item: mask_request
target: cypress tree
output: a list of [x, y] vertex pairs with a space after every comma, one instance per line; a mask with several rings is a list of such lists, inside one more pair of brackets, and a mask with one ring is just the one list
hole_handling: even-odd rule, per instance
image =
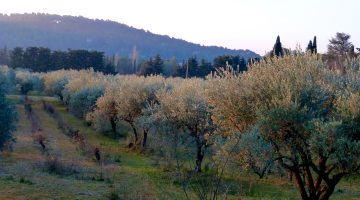
[[144, 63], [143, 64], [140, 69], [139, 74], [140, 75], [148, 76], [149, 75], [158, 75], [163, 73], [163, 61], [158, 53], [155, 57], [155, 58], [150, 57], [150, 59]]
[[153, 64], [154, 70], [154, 74], [157, 74], [158, 75], [163, 73], [163, 68], [164, 66], [163, 61], [158, 53], [155, 57]]
[[273, 49], [273, 54], [271, 55], [275, 55], [274, 54], [279, 57], [279, 56], [283, 56], [283, 50], [282, 45], [280, 40], [280, 36], [277, 36], [276, 42]]
[[316, 54], [317, 54], [317, 43], [316, 36], [314, 36], [312, 47], [312, 52]]
[[313, 45], [312, 41], [310, 40], [306, 49], [306, 51], [313, 53], [314, 52]]

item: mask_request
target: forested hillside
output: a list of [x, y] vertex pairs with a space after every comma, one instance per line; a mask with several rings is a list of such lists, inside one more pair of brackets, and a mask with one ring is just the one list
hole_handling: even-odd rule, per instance
[[9, 15], [0, 15], [0, 46], [9, 48], [34, 46], [47, 47], [54, 50], [80, 49], [104, 51], [108, 55], [118, 54], [121, 55], [131, 55], [135, 46], [140, 58], [147, 58], [159, 54], [166, 58], [176, 57], [179, 61], [194, 56], [210, 60], [219, 55], [239, 55], [246, 59], [261, 56], [249, 50], [231, 50], [226, 48], [213, 46], [204, 46], [188, 42], [184, 40], [172, 38], [168, 36], [154, 34], [148, 31], [136, 29], [127, 25], [111, 21], [98, 19], [94, 20], [81, 17], [66, 16], [43, 14], [13, 14]]

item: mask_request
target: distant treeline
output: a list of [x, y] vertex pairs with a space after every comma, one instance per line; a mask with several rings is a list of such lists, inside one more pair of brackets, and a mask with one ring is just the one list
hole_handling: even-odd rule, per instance
[[179, 61], [174, 57], [170, 59], [163, 59], [158, 53], [157, 55], [146, 60], [127, 56], [122, 56], [116, 55], [106, 58], [106, 62], [114, 67], [114, 72], [120, 74], [135, 74], [142, 75], [161, 74], [167, 77], [173, 76], [176, 77], [204, 77], [210, 73], [220, 68], [230, 67], [237, 71], [246, 71], [249, 63], [260, 60], [260, 58], [246, 59], [238, 55], [237, 56], [227, 55], [221, 55], [216, 57], [211, 61], [202, 58], [200, 59], [195, 56], [189, 58], [185, 60]]
[[213, 71], [228, 66], [237, 71], [246, 71], [248, 62], [250, 62], [241, 56], [223, 55], [216, 57], [212, 62], [194, 57], [179, 62], [176, 58], [168, 59], [162, 59], [159, 54], [146, 60], [140, 59], [137, 57], [121, 56], [117, 55], [109, 56], [105, 56], [104, 52], [84, 50], [82, 49], [78, 50], [68, 49], [67, 51], [51, 50], [45, 47], [31, 47], [25, 48], [17, 47], [9, 51], [6, 47], [0, 50], [0, 64], [8, 65], [12, 68], [26, 68], [36, 72], [45, 72], [63, 69], [83, 69], [92, 68], [96, 71], [103, 72], [107, 74], [135, 74], [142, 75], [161, 74], [165, 76], [196, 77], [204, 77]]
[[[74, 50], [70, 49], [67, 51], [52, 51], [48, 48], [40, 47], [29, 47], [25, 49], [20, 47], [16, 47], [9, 53], [9, 57], [7, 61], [9, 66], [13, 68], [26, 68], [30, 69], [35, 72], [44, 72], [56, 70], [61, 69], [83, 69], [92, 67], [95, 71], [101, 71], [107, 73], [111, 73], [113, 67], [106, 64], [104, 54], [105, 53], [97, 51], [79, 50]], [[0, 55], [6, 55], [5, 48]]]

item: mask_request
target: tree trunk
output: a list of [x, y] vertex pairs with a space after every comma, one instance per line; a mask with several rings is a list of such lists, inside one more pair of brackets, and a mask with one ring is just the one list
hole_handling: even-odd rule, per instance
[[301, 196], [303, 200], [310, 200], [306, 191], [304, 183], [301, 177], [301, 175], [299, 169], [295, 169], [293, 172], [295, 180], [296, 185]]
[[324, 194], [320, 199], [323, 200], [328, 200], [334, 191], [335, 187], [336, 184], [331, 184], [326, 186], [328, 186], [326, 189], [326, 190]]
[[313, 177], [311, 172], [309, 168], [309, 166], [305, 166], [304, 169], [304, 174], [306, 178], [306, 184], [309, 194], [310, 199], [316, 200], [318, 199], [316, 195], [316, 189], [315, 189]]
[[324, 196], [323, 194], [320, 198], [320, 200], [328, 200], [333, 193], [337, 184], [338, 184], [344, 175], [346, 175], [346, 173], [342, 173], [340, 174], [334, 175], [332, 179], [333, 180], [330, 180], [326, 181], [327, 187], [325, 191]]
[[45, 150], [46, 147], [42, 140], [39, 141], [39, 142], [42, 148], [42, 150]]
[[136, 141], [138, 141], [138, 136], [136, 128], [134, 124], [132, 123], [130, 123], [131, 127], [133, 131], [134, 136], [135, 138], [134, 143], [135, 145]]
[[145, 150], [147, 146], [147, 134], [148, 134], [146, 130], [143, 129], [143, 137], [142, 146], [142, 150]]
[[196, 160], [195, 172], [199, 172], [203, 171], [201, 169], [202, 162], [204, 157], [204, 146], [202, 142], [201, 142], [199, 137], [197, 137], [196, 142], [197, 151]]
[[112, 130], [114, 135], [116, 135], [116, 125], [117, 127], [116, 122], [114, 117], [111, 117], [110, 120]]
[[60, 93], [59, 96], [60, 100], [63, 104], [64, 102], [63, 101], [63, 97]]

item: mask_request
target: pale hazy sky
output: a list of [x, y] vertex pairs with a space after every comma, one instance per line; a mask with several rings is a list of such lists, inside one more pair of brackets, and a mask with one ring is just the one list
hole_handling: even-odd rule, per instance
[[85, 1], [75, 0], [0, 0], [0, 13], [8, 14], [13, 13], [30, 13], [35, 12], [66, 15], [82, 16], [90, 18], [107, 19], [120, 22], [137, 28], [141, 28], [155, 33], [183, 39], [188, 41], [205, 45], [214, 45], [240, 49], [250, 49], [262, 55], [271, 49], [278, 35], [280, 35], [283, 46], [295, 49], [298, 43], [304, 50], [309, 40], [315, 35], [317, 36], [319, 52], [324, 52], [330, 38], [334, 36], [336, 32], [343, 32], [348, 33], [352, 36], [351, 40], [356, 47], [360, 47], [360, 0], [236, 0], [116, 0]]

